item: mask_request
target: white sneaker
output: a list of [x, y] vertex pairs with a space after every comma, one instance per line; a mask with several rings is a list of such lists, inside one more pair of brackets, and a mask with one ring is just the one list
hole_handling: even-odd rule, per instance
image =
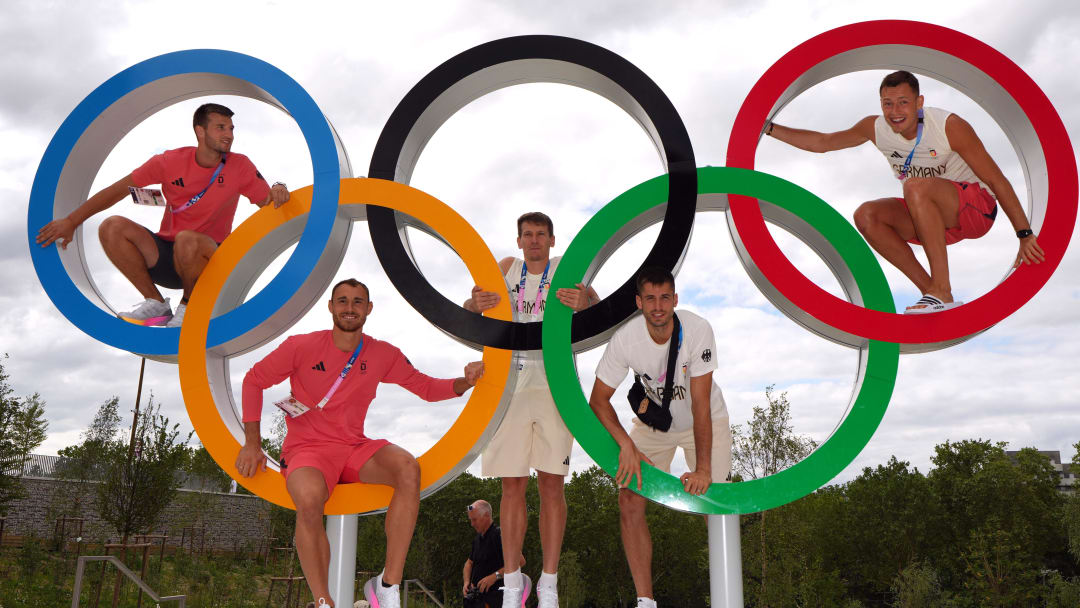
[[654, 599], [644, 598], [638, 597], [637, 608], [657, 608], [658, 605]]
[[538, 604], [537, 608], [559, 608], [557, 586], [555, 585], [543, 584], [538, 582], [536, 586], [536, 593], [538, 600]]
[[376, 577], [374, 577], [365, 582], [364, 589], [365, 598], [372, 608], [400, 608], [400, 598], [399, 585], [395, 584], [389, 587], [382, 586], [382, 580], [383, 572]]
[[168, 297], [163, 301], [147, 298], [132, 311], [124, 312], [117, 315], [121, 319], [133, 324], [147, 326], [160, 326], [169, 322], [173, 315]]
[[526, 574], [522, 573], [522, 579], [523, 583], [522, 588], [503, 587], [503, 601], [502, 608], [524, 608], [532, 587], [531, 579]]
[[177, 328], [181, 327], [186, 309], [186, 303], [180, 302], [177, 307], [171, 318], [165, 326], [168, 328]]

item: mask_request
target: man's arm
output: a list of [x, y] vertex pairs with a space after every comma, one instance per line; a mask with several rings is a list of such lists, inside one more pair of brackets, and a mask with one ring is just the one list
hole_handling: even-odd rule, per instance
[[470, 586], [471, 572], [473, 564], [471, 558], [466, 560], [463, 570], [463, 588], [462, 590], [463, 596], [468, 594], [468, 591]]
[[90, 217], [114, 205], [130, 194], [128, 188], [135, 185], [130, 174], [95, 194], [89, 199], [65, 217], [54, 220], [40, 229], [36, 237], [36, 242], [43, 247], [47, 246], [58, 240], [61, 248], [65, 249], [73, 237], [74, 230]]
[[712, 384], [712, 372], [707, 373], [690, 379], [691, 409], [693, 420], [693, 430], [695, 445], [696, 462], [694, 471], [685, 473], [680, 478], [686, 492], [695, 495], [703, 494], [712, 482], [711, 464], [712, 448], [711, 396]]
[[[463, 303], [463, 307], [471, 312], [478, 313], [482, 313], [498, 304], [501, 297], [499, 293], [488, 291], [477, 285], [472, 288], [471, 297]], [[514, 261], [514, 257], [506, 257], [499, 261], [499, 267], [502, 275], [505, 276]]]
[[640, 491], [642, 486], [641, 473], [641, 460], [654, 464], [636, 446], [621, 425], [610, 401], [615, 389], [596, 378], [589, 401], [589, 405], [601, 423], [613, 437], [620, 448], [619, 464], [615, 479], [618, 486], [627, 488], [636, 474], [637, 477], [637, 487]]
[[464, 372], [465, 376], [454, 379], [454, 390], [457, 395], [462, 395], [470, 388], [474, 387], [483, 374], [484, 370], [484, 365], [482, 361], [469, 362], [465, 367]]
[[[946, 121], [946, 134], [950, 145], [968, 165], [979, 179], [990, 188], [1013, 227], [1014, 231], [1030, 229], [1030, 224], [1021, 204], [1011, 184], [989, 154], [969, 123], [955, 114], [951, 114]], [[1034, 234], [1020, 240], [1018, 253], [1014, 265], [1040, 263], [1045, 260], [1044, 253]]]
[[874, 141], [874, 122], [877, 116], [867, 116], [859, 121], [851, 128], [845, 130], [829, 133], [787, 127], [774, 123], [770, 123], [766, 126], [765, 133], [783, 142], [806, 151], [821, 153], [854, 147], [869, 141]]
[[252, 477], [266, 468], [266, 459], [261, 446], [260, 420], [244, 422], [245, 442], [239, 453], [235, 464], [238, 471], [243, 477]]

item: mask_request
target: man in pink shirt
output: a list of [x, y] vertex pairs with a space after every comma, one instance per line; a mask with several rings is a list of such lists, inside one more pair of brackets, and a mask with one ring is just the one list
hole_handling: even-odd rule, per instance
[[[112, 215], [100, 224], [99, 237], [108, 257], [145, 299], [137, 308], [118, 316], [135, 324], [180, 327], [191, 290], [214, 251], [231, 231], [233, 218], [241, 194], [260, 207], [272, 202], [278, 207], [290, 198], [285, 184], [277, 183], [271, 188], [246, 155], [230, 152], [233, 136], [232, 110], [218, 104], [204, 104], [195, 111], [193, 124], [198, 146], [174, 149], [155, 156], [127, 176], [97, 193], [66, 217], [54, 220], [39, 230], [36, 240], [44, 248], [57, 240], [63, 249], [70, 243], [75, 229], [90, 217], [112, 206], [133, 193], [133, 189], [160, 183], [167, 203], [159, 231], [155, 233], [125, 217]], [[163, 297], [157, 285], [171, 289], [183, 289], [183, 294], [174, 314], [167, 298]]]
[[290, 337], [249, 371], [243, 382], [243, 417], [246, 439], [235, 463], [240, 474], [248, 478], [265, 469], [265, 458], [261, 446], [260, 424], [263, 390], [289, 378], [292, 396], [277, 403], [285, 412], [288, 431], [282, 450], [281, 468], [297, 512], [295, 540], [301, 565], [314, 598], [333, 607], [328, 588], [329, 543], [322, 521], [324, 506], [337, 483], [368, 483], [388, 485], [395, 489], [386, 514], [387, 551], [384, 571], [364, 586], [365, 595], [373, 607], [388, 608], [399, 606], [399, 587], [419, 508], [420, 470], [417, 461], [407, 451], [382, 439], [369, 438], [365, 433], [365, 417], [380, 382], [396, 383], [429, 402], [461, 397], [483, 375], [483, 362], [466, 364], [463, 378], [435, 379], [418, 372], [396, 346], [361, 333], [372, 306], [366, 285], [349, 278], [334, 285], [328, 306], [333, 318], [334, 329]]

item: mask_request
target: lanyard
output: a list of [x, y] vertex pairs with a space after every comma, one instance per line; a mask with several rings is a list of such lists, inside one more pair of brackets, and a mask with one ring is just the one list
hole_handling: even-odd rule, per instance
[[209, 188], [216, 180], [225, 165], [227, 155], [223, 155], [221, 161], [210, 178], [209, 183], [197, 194], [188, 201], [178, 208], [171, 210], [173, 214], [181, 213], [197, 203], [205, 194]]
[[323, 399], [319, 402], [317, 407], [321, 409], [324, 407], [336, 392], [342, 382], [351, 370], [363, 346], [363, 338], [360, 343], [356, 348], [341, 372]]
[[[517, 305], [517, 311], [523, 314], [524, 306], [524, 294], [526, 281], [527, 265], [523, 259], [522, 264]], [[549, 260], [542, 274], [538, 288], [534, 305], [533, 314], [539, 314], [539, 307], [542, 300], [543, 292], [543, 288], [547, 279], [548, 274], [550, 267], [550, 260]]]
[[[680, 323], [679, 327], [677, 347], [675, 353], [676, 351], [676, 355], [681, 348], [683, 337], [683, 329]], [[666, 369], [656, 381], [662, 383], [666, 380], [667, 371], [666, 373]]]
[[923, 133], [924, 121], [924, 114], [922, 108], [918, 112], [917, 136], [915, 143], [912, 149], [909, 153], [902, 168], [899, 173], [898, 179], [902, 180], [906, 178], [909, 171], [915, 150], [920, 142]]

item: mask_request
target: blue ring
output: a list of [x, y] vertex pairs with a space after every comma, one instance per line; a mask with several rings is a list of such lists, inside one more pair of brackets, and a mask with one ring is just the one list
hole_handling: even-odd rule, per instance
[[207, 341], [208, 347], [213, 347], [243, 335], [266, 320], [287, 302], [315, 267], [329, 239], [337, 210], [340, 176], [336, 144], [327, 120], [315, 102], [297, 82], [276, 67], [250, 56], [229, 51], [205, 49], [181, 51], [158, 56], [136, 64], [112, 77], [88, 95], [62, 123], [46, 150], [35, 177], [29, 201], [27, 232], [34, 267], [46, 293], [65, 317], [88, 335], [106, 344], [136, 353], [155, 356], [174, 356], [178, 353], [179, 329], [137, 326], [114, 317], [90, 302], [74, 284], [61, 262], [56, 243], [44, 249], [36, 243], [37, 230], [54, 219], [54, 199], [60, 176], [74, 147], [92, 122], [111, 105], [140, 87], [171, 76], [195, 73], [219, 74], [243, 80], [264, 90], [282, 104], [298, 124], [311, 153], [314, 187], [311, 208], [298, 244], [282, 269], [260, 292], [233, 310], [211, 320]]

